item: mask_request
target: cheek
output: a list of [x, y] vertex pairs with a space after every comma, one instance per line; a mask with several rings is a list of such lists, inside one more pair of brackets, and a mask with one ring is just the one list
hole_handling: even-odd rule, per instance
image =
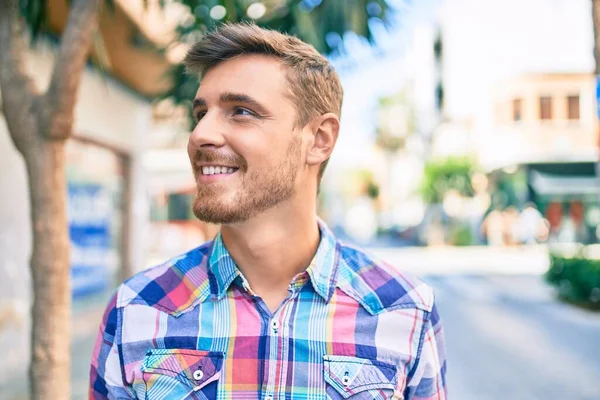
[[254, 137], [235, 138], [229, 142], [232, 150], [246, 161], [249, 169], [255, 168], [260, 169], [261, 167], [275, 164], [280, 157], [285, 153], [285, 149], [282, 149], [280, 144], [276, 140], [271, 140], [267, 137], [254, 136]]

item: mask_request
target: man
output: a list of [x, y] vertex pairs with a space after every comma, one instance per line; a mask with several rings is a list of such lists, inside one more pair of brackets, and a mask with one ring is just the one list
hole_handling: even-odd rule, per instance
[[198, 190], [193, 207], [197, 218], [223, 226], [215, 240], [157, 267], [142, 272], [121, 285], [105, 313], [92, 361], [90, 398], [97, 399], [360, 399], [445, 399], [445, 362], [441, 327], [430, 287], [355, 248], [339, 242], [316, 214], [318, 184], [337, 139], [342, 98], [341, 82], [330, 64], [314, 48], [293, 37], [247, 25], [225, 25], [193, 46], [184, 60], [188, 71], [202, 78], [193, 104], [198, 123], [189, 139], [188, 151]]

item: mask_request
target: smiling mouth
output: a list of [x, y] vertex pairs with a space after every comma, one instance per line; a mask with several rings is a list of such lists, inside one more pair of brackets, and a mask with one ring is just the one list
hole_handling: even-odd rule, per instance
[[229, 175], [234, 173], [239, 170], [238, 169], [238, 168], [222, 166], [201, 166], [199, 169], [201, 175]]

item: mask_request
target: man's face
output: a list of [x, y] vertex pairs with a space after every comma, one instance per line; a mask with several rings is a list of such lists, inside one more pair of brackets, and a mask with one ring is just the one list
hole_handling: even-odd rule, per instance
[[227, 224], [245, 222], [250, 218], [290, 198], [295, 192], [296, 178], [302, 164], [302, 139], [295, 125], [297, 114], [295, 106], [286, 94], [289, 89], [284, 66], [276, 59], [258, 55], [247, 55], [223, 62], [209, 71], [202, 80], [196, 96], [194, 112], [198, 122], [189, 140], [188, 152], [196, 180], [198, 192], [192, 210], [200, 220], [212, 223]]

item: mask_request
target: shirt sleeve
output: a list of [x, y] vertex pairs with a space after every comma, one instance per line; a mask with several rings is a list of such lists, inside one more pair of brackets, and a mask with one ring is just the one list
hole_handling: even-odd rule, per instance
[[103, 317], [95, 344], [91, 363], [90, 376], [89, 400], [114, 400], [136, 399], [130, 388], [124, 383], [123, 379], [121, 362], [119, 357], [116, 336], [118, 320], [118, 310], [116, 306], [117, 294], [115, 293], [110, 300]]
[[446, 355], [443, 328], [438, 312], [435, 302], [431, 312], [427, 314], [423, 327], [416, 364], [408, 380], [404, 398], [406, 400], [447, 400], [446, 375]]

